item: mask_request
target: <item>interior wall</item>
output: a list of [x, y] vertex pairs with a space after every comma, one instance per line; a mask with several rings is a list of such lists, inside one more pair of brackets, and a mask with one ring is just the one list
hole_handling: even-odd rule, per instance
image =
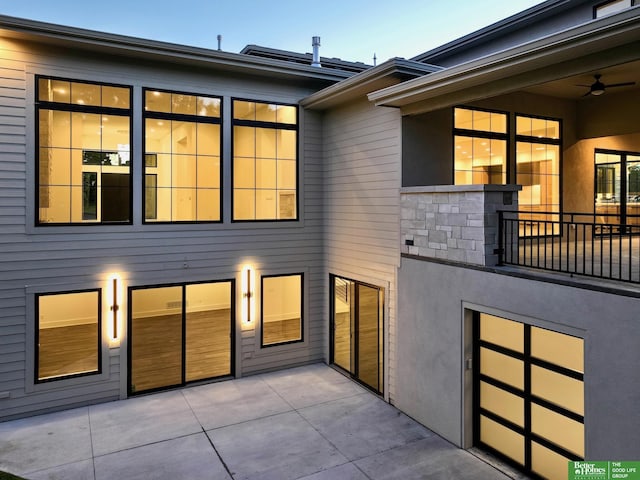
[[300, 317], [301, 301], [301, 277], [298, 275], [284, 276], [277, 278], [277, 284], [273, 282], [265, 282], [263, 278], [261, 296], [264, 308], [267, 312], [275, 312], [269, 315], [262, 315], [262, 319], [264, 323], [295, 318]]
[[40, 306], [39, 311], [38, 326], [40, 329], [47, 328], [64, 327], [95, 323], [97, 310], [97, 295], [76, 295], [72, 296], [66, 294], [62, 295], [47, 295], [39, 297]]

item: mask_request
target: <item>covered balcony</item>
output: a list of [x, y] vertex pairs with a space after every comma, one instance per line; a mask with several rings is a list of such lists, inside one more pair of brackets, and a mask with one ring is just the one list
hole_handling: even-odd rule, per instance
[[640, 284], [640, 124], [637, 119], [640, 102], [640, 16], [635, 8], [580, 26], [370, 94], [369, 98], [377, 104], [401, 108], [403, 115], [403, 168], [401, 250], [404, 254], [506, 269], [532, 269], [572, 276]]

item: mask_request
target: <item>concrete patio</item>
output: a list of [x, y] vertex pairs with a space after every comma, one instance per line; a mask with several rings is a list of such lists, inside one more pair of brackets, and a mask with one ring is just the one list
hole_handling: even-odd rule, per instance
[[187, 388], [7, 422], [0, 424], [0, 469], [30, 479], [101, 480], [124, 479], [267, 479], [350, 480], [373, 479], [506, 479], [510, 478], [472, 454], [457, 448], [339, 373], [323, 364], [314, 365], [212, 384]]

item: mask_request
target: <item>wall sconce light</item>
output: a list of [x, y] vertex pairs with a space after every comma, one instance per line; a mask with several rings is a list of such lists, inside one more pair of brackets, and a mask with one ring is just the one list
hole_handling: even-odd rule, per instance
[[112, 281], [112, 299], [110, 309], [112, 313], [112, 336], [115, 341], [118, 337], [118, 312], [120, 308], [118, 304], [118, 278], [113, 276]]
[[250, 323], [252, 320], [252, 307], [254, 295], [252, 287], [252, 270], [250, 266], [245, 266], [242, 272], [242, 295], [243, 299], [242, 304], [242, 308], [243, 318], [246, 323]]

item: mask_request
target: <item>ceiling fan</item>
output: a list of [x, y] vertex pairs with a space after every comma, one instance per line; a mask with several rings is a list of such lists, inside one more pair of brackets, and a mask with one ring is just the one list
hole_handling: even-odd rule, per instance
[[630, 86], [635, 85], [636, 82], [627, 82], [612, 84], [607, 85], [600, 81], [601, 74], [594, 74], [595, 81], [592, 85], [587, 85], [582, 84], [576, 86], [586, 87], [590, 90], [584, 95], [585, 97], [591, 95], [598, 96], [604, 94], [606, 89], [626, 86]]

